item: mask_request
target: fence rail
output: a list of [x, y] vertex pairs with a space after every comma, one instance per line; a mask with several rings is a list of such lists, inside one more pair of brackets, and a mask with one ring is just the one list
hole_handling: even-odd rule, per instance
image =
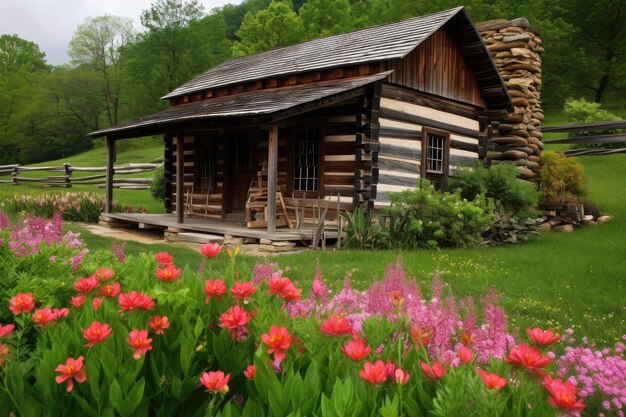
[[[572, 125], [567, 125], [546, 127], [542, 127], [542, 132], [586, 132], [590, 133], [595, 132], [595, 134], [559, 139], [543, 139], [544, 144], [579, 144], [598, 145], [626, 143], [626, 132], [621, 133], [617, 132], [613, 133], [609, 131], [622, 130], [626, 129], [626, 121], [613, 121], [611, 122], [601, 122]], [[593, 156], [626, 153], [626, 147], [608, 149], [598, 147], [596, 148], [581, 148], [569, 149], [562, 152], [567, 156]]]
[[[72, 166], [69, 162], [59, 166], [46, 166], [42, 167], [28, 166], [23, 166], [18, 164], [4, 165], [0, 165], [0, 180], [0, 184], [9, 184], [18, 185], [21, 183], [37, 183], [49, 187], [72, 187], [73, 184], [78, 185], [92, 185], [101, 188], [105, 187], [106, 167], [86, 167]], [[114, 175], [129, 175], [142, 173], [152, 171], [162, 166], [162, 163], [131, 163], [123, 165], [114, 166]], [[149, 188], [153, 180], [152, 178], [113, 178], [113, 188], [142, 190]], [[54, 175], [35, 177], [24, 176], [23, 174], [38, 171], [46, 171], [52, 173], [60, 173], [63, 175]], [[95, 173], [94, 175], [78, 176], [71, 176], [75, 173]], [[1, 179], [8, 176], [13, 177], [9, 180]], [[99, 172], [104, 172], [101, 174], [96, 174]]]

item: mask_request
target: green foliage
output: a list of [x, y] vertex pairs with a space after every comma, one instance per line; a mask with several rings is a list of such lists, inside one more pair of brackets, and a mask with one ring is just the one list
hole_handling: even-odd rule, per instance
[[46, 72], [50, 70], [50, 66], [46, 64], [45, 53], [40, 51], [38, 45], [33, 42], [26, 40], [14, 35], [4, 34], [0, 36], [0, 76], [6, 75], [20, 71], [29, 72]]
[[368, 249], [374, 249], [385, 246], [385, 238], [382, 227], [377, 223], [373, 223], [370, 213], [365, 211], [362, 207], [358, 207], [353, 213], [347, 212], [342, 213], [342, 217], [346, 220], [346, 237], [344, 241], [345, 246], [349, 248]]
[[154, 170], [153, 182], [150, 186], [150, 194], [156, 199], [160, 201], [165, 201], [166, 194], [165, 185], [165, 180], [164, 169], [162, 166]]
[[459, 189], [462, 197], [471, 201], [481, 195], [488, 198], [499, 200], [503, 205], [505, 209], [517, 212], [525, 211], [536, 206], [539, 195], [533, 184], [519, 180], [516, 168], [508, 164], [498, 164], [486, 169], [478, 161], [474, 167], [459, 167], [456, 171], [454, 176], [449, 181], [449, 188], [453, 190]]
[[351, 8], [349, 0], [308, 0], [299, 11], [299, 15], [302, 22], [308, 39], [316, 38], [335, 34], [351, 30], [351, 24], [350, 13]]
[[[564, 114], [569, 122], [578, 123], [578, 124], [620, 120], [620, 118], [614, 114], [601, 108], [601, 104], [587, 101], [583, 98], [577, 100], [569, 98], [565, 103], [564, 110]], [[577, 144], [571, 146], [574, 148], [595, 148], [614, 149], [626, 147], [626, 141], [619, 143], [591, 144]], [[585, 131], [570, 132], [569, 137], [575, 137], [601, 135], [605, 135], [618, 133], [618, 130], [614, 130], [595, 131], [591, 132]]]
[[294, 11], [290, 0], [273, 0], [267, 8], [256, 13], [248, 12], [236, 34], [240, 41], [235, 42], [232, 52], [234, 57], [247, 55], [297, 43], [304, 40], [304, 28], [302, 22], [299, 17]]
[[541, 166], [539, 174], [540, 175], [542, 198], [547, 201], [568, 201], [570, 200], [579, 201], [589, 194], [586, 188], [587, 178], [583, 171], [582, 167], [575, 158], [567, 158], [561, 153], [550, 151], [543, 151], [540, 162]]
[[427, 181], [422, 181], [419, 188], [399, 192], [390, 194], [391, 206], [382, 210], [386, 218], [384, 222], [389, 246], [411, 249], [422, 248], [464, 247], [477, 245], [482, 242], [481, 234], [488, 228], [491, 218], [486, 202], [482, 198], [471, 201], [463, 200], [458, 191], [452, 194], [438, 191]]
[[496, 200], [494, 204], [493, 219], [489, 228], [483, 235], [487, 244], [491, 246], [497, 246], [507, 244], [516, 243], [528, 240], [529, 236], [539, 234], [536, 230], [538, 223], [537, 219], [524, 218], [520, 218]]

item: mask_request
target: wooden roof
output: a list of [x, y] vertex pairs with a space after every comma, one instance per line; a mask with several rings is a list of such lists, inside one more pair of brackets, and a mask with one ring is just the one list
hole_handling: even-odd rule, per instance
[[275, 121], [353, 97], [364, 93], [362, 87], [385, 78], [389, 75], [390, 71], [363, 77], [326, 81], [280, 88], [270, 89], [220, 97], [173, 106], [161, 111], [130, 122], [93, 132], [88, 135], [98, 137], [109, 135], [120, 137], [136, 137], [153, 134], [154, 128], [197, 120], [204, 120], [214, 118], [228, 118], [250, 116], [258, 116], [260, 121]]
[[509, 97], [501, 78], [482, 39], [473, 24], [464, 7], [458, 7], [453, 9], [383, 25], [375, 26], [353, 32], [326, 37], [286, 47], [229, 60], [177, 88], [162, 98], [172, 98], [213, 88], [242, 83], [273, 77], [344, 66], [378, 62], [402, 58], [408, 54], [436, 31], [446, 25], [455, 38], [463, 55], [476, 78], [484, 96], [491, 108], [512, 108]]

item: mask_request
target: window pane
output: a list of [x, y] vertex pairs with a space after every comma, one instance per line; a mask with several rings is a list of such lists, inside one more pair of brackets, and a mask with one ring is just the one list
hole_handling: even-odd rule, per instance
[[308, 129], [298, 129], [294, 131], [294, 191], [316, 191], [318, 182], [319, 146], [319, 135], [317, 129], [312, 128]]

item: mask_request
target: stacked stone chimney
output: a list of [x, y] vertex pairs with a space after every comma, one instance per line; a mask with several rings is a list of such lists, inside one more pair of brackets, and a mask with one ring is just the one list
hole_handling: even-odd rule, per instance
[[494, 135], [495, 151], [491, 153], [492, 164], [507, 163], [516, 165], [522, 179], [533, 180], [538, 178], [539, 166], [539, 157], [543, 149], [541, 126], [544, 116], [541, 106], [541, 60], [540, 55], [543, 51], [538, 29], [532, 27], [526, 19], [519, 18], [510, 21], [498, 20], [479, 23], [477, 27], [494, 60], [512, 99], [514, 110], [501, 122], [494, 122]]

